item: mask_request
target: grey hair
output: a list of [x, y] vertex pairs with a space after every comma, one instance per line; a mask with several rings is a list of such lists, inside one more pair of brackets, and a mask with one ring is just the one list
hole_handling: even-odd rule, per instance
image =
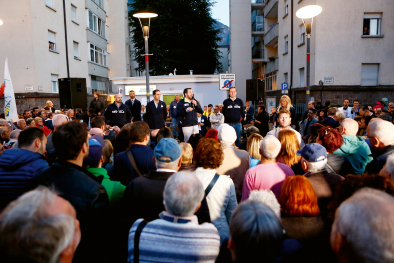
[[[174, 161], [170, 162], [163, 162], [156, 159], [155, 164], [156, 164], [156, 168], [159, 169], [159, 168], [166, 169], [171, 169], [175, 170], [178, 166], [179, 161], [181, 157], [180, 157]], [[160, 157], [163, 158], [165, 157]]]
[[390, 177], [393, 181], [394, 179], [394, 154], [390, 154], [387, 158], [385, 166], [386, 166], [386, 172], [390, 174]]
[[[362, 188], [340, 205], [336, 212], [335, 219], [332, 230], [332, 237], [337, 233], [338, 232], [342, 234], [349, 244], [348, 248], [353, 251], [349, 251], [354, 258], [354, 262], [393, 262], [394, 258], [394, 219], [394, 198], [388, 194], [382, 191], [369, 188]], [[336, 241], [332, 238], [330, 242]]]
[[48, 210], [51, 206], [55, 197], [57, 195], [46, 187], [41, 186], [36, 189], [26, 193], [14, 201], [10, 203], [0, 215], [0, 246], [5, 250], [1, 252], [10, 262], [15, 262], [19, 260], [27, 260], [33, 262], [40, 262], [57, 263], [62, 251], [70, 245], [73, 241], [75, 230], [74, 219], [72, 216], [64, 214], [51, 214]]
[[388, 146], [394, 143], [394, 125], [391, 123], [387, 121], [381, 120], [377, 120], [369, 123], [367, 133], [368, 133], [368, 137], [376, 137], [382, 142], [384, 146]]
[[264, 190], [255, 190], [251, 191], [248, 199], [246, 200], [260, 202], [266, 205], [271, 208], [278, 217], [279, 218], [281, 218], [280, 204], [279, 204], [277, 199], [274, 193], [270, 190], [266, 190], [262, 189]]
[[61, 123], [67, 122], [67, 118], [66, 115], [62, 114], [58, 114], [54, 116], [52, 120], [52, 123], [54, 127], [55, 128], [61, 125], [63, 124]]
[[276, 158], [280, 152], [281, 148], [281, 145], [279, 141], [275, 136], [271, 135], [267, 135], [262, 141], [260, 144], [260, 146], [261, 156], [265, 158], [266, 159], [272, 159], [270, 160], [276, 159]]
[[283, 229], [280, 221], [271, 208], [261, 202], [251, 201], [245, 201], [236, 207], [232, 214], [229, 225], [230, 235], [234, 243], [236, 254], [237, 262], [250, 262], [256, 258], [257, 254], [262, 255], [262, 253], [267, 261], [274, 261], [278, 254], [282, 245]]
[[193, 215], [195, 211], [200, 204], [204, 197], [204, 190], [203, 186], [201, 182], [193, 172], [182, 171], [173, 174], [167, 181], [164, 191], [164, 204], [167, 212], [173, 215], [182, 216], [189, 216]]
[[313, 173], [324, 170], [327, 164], [327, 157], [325, 160], [317, 162], [309, 162], [302, 157], [302, 161], [303, 159], [307, 164], [307, 171]]
[[25, 119], [19, 119], [17, 123], [18, 127], [21, 123], [21, 121], [25, 121], [26, 123]]
[[338, 118], [338, 122], [341, 123], [345, 120], [346, 116], [344, 113], [338, 111], [337, 113], [336, 111], [336, 117]]

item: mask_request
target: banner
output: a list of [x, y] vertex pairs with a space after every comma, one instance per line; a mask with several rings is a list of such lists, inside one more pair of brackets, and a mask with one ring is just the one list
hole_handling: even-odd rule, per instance
[[4, 80], [4, 86], [5, 84], [4, 93], [4, 103], [5, 101], [4, 107], [5, 107], [4, 111], [6, 120], [14, 122], [18, 121], [19, 117], [18, 117], [15, 99], [15, 96], [13, 87], [9, 71], [8, 63], [8, 59], [7, 57], [5, 61]]

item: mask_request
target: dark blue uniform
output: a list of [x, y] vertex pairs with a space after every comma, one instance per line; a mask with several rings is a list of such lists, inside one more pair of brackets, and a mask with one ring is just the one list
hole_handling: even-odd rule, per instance
[[148, 122], [150, 129], [159, 129], [163, 127], [165, 127], [165, 120], [167, 117], [167, 110], [166, 105], [163, 101], [159, 101], [158, 104], [157, 109], [154, 102], [154, 99], [147, 104], [146, 109], [146, 114], [144, 117]]
[[230, 98], [229, 98], [223, 101], [223, 105], [222, 112], [225, 118], [225, 123], [238, 123], [241, 121], [241, 117], [243, 117], [244, 111], [243, 101], [237, 97], [234, 101]]
[[131, 122], [132, 115], [129, 109], [125, 104], [121, 103], [122, 104], [118, 108], [115, 102], [108, 106], [104, 114], [105, 118], [107, 124], [111, 126], [117, 126], [121, 128], [126, 124]]
[[[178, 103], [177, 110], [177, 117], [181, 117], [182, 127], [185, 127], [194, 126], [198, 124], [197, 117], [197, 112], [202, 114], [204, 112], [203, 111], [200, 104], [196, 99], [197, 103], [196, 107], [192, 102], [188, 102], [184, 100], [182, 100]], [[187, 112], [187, 108], [188, 108], [191, 107], [195, 109], [192, 111]]]

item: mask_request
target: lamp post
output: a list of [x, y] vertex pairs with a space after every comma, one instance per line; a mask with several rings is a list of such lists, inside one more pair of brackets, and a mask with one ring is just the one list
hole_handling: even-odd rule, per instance
[[[149, 79], [149, 54], [148, 43], [149, 33], [150, 23], [150, 19], [153, 18], [157, 17], [158, 15], [154, 13], [137, 13], [132, 16], [138, 18], [142, 29], [145, 45], [145, 55], [144, 53], [145, 59], [146, 81], [146, 86], [147, 104], [150, 100], [150, 96]], [[147, 19], [148, 21], [148, 25], [143, 26], [145, 25], [142, 24], [141, 19]]]
[[[305, 28], [307, 41], [307, 78], [306, 99], [306, 104], [308, 104], [310, 100], [310, 40], [313, 22], [313, 17], [317, 16], [318, 15], [322, 12], [322, 7], [321, 7], [317, 5], [310, 5], [302, 8], [297, 11], [296, 14], [297, 17], [302, 19]], [[310, 19], [310, 23], [305, 23], [304, 18], [305, 20]]]

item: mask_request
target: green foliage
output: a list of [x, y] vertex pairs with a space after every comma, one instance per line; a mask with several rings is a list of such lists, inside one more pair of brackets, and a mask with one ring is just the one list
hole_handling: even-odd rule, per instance
[[160, 15], [156, 18], [151, 19], [149, 41], [149, 53], [154, 55], [150, 57], [150, 71], [152, 75], [167, 75], [177, 68], [177, 74], [189, 74], [189, 70], [193, 70], [193, 74], [212, 74], [217, 70], [221, 73], [220, 54], [217, 43], [219, 30], [214, 28], [215, 20], [210, 16], [211, 8], [213, 4], [210, 0], [135, 0], [130, 6], [129, 19], [132, 29], [135, 52], [139, 66], [136, 70], [142, 71], [145, 70], [145, 62], [144, 57], [140, 55], [145, 53], [144, 41], [140, 24], [137, 18], [133, 18], [132, 14], [140, 12], [153, 12]]

